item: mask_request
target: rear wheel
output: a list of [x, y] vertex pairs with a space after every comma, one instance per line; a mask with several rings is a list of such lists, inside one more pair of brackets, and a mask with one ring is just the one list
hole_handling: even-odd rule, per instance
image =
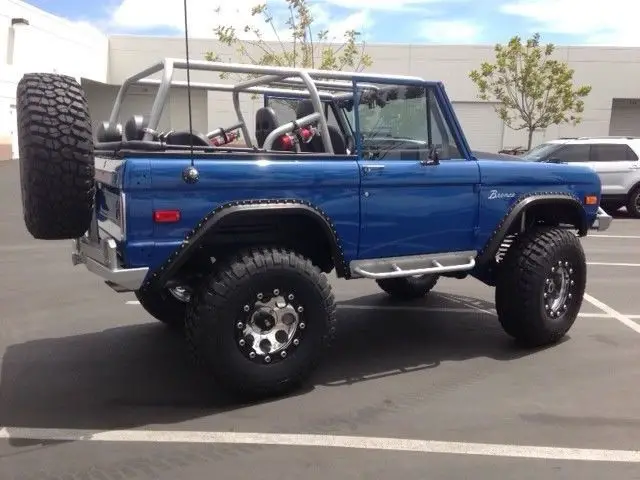
[[84, 91], [74, 78], [63, 75], [43, 73], [31, 73], [23, 76], [16, 87], [20, 175], [24, 219], [27, 230], [36, 239], [51, 240], [80, 238], [87, 230], [91, 219], [95, 193], [94, 174], [94, 149], [88, 104]]
[[427, 293], [433, 289], [439, 279], [438, 275], [433, 274], [429, 275], [425, 275], [406, 277], [385, 279], [375, 280], [380, 288], [393, 298], [404, 300], [410, 300], [424, 297]]
[[495, 296], [496, 308], [499, 320], [505, 331], [523, 345], [529, 347], [538, 347], [556, 343], [567, 333], [574, 323], [581, 307], [585, 290], [587, 270], [585, 256], [580, 241], [573, 232], [557, 228], [539, 227], [519, 235], [506, 253], [496, 287]]
[[306, 258], [292, 251], [276, 249], [250, 250], [220, 263], [194, 293], [188, 308], [186, 324], [186, 337], [196, 358], [225, 388], [246, 397], [263, 397], [281, 394], [294, 389], [309, 377], [320, 361], [323, 352], [335, 330], [336, 314], [335, 300], [326, 276]]

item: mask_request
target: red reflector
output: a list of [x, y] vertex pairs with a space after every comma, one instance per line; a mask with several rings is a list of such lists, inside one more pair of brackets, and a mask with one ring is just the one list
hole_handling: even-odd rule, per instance
[[159, 210], [154, 212], [154, 221], [157, 223], [171, 223], [176, 222], [180, 220], [180, 210]]

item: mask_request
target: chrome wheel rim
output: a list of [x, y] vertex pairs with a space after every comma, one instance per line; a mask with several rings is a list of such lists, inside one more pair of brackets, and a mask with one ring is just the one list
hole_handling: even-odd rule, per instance
[[284, 360], [289, 355], [290, 351], [300, 344], [302, 332], [307, 327], [302, 317], [305, 308], [296, 299], [293, 292], [282, 292], [278, 288], [269, 293], [258, 293], [254, 301], [243, 305], [241, 319], [236, 323], [237, 337], [237, 344], [244, 356], [253, 361], [269, 364]]
[[573, 266], [567, 261], [559, 261], [551, 269], [545, 280], [543, 295], [545, 303], [545, 309], [548, 315], [552, 317], [559, 317], [567, 311], [569, 303], [573, 297], [572, 291], [575, 284]]

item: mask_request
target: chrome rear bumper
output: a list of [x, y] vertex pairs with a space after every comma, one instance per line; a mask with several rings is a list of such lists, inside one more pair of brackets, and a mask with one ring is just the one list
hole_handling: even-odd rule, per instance
[[592, 225], [591, 229], [600, 231], [604, 231], [609, 228], [612, 221], [612, 217], [606, 213], [607, 212], [600, 207], [599, 206], [596, 219]]
[[84, 264], [89, 271], [102, 278], [114, 287], [120, 287], [118, 291], [134, 291], [140, 288], [148, 272], [148, 268], [122, 268], [118, 259], [117, 252], [117, 245], [114, 239], [102, 239], [96, 242], [92, 242], [87, 235], [73, 241], [72, 261], [73, 265]]

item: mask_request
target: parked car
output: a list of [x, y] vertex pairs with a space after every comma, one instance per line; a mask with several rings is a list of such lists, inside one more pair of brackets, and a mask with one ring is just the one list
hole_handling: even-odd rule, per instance
[[640, 217], [640, 137], [620, 137], [609, 136], [601, 137], [562, 138], [542, 143], [520, 157], [525, 160], [558, 163], [566, 163], [574, 165], [586, 165], [597, 171], [602, 183], [602, 197], [601, 204], [602, 208], [608, 211], [615, 211], [625, 206], [629, 214], [634, 217]]
[[[93, 132], [86, 95], [74, 77], [45, 73], [27, 73], [19, 83], [17, 97], [23, 210], [26, 227], [35, 238], [46, 240], [73, 239], [72, 263], [82, 265], [118, 292], [134, 292], [144, 309], [156, 319], [182, 332], [197, 361], [223, 386], [251, 397], [284, 393], [308, 378], [335, 334], [337, 305], [327, 273], [349, 280], [370, 279], [389, 295], [404, 300], [425, 297], [441, 277], [464, 278], [469, 275], [495, 288], [497, 315], [505, 332], [527, 348], [557, 343], [576, 322], [588, 280], [585, 254], [579, 238], [593, 228], [607, 229], [612, 218], [599, 210], [600, 178], [589, 168], [527, 162], [504, 155], [472, 153], [442, 83], [415, 77], [167, 59], [127, 79], [115, 100], [110, 117]], [[237, 115], [236, 123], [206, 133], [187, 126], [163, 133], [158, 126], [172, 86], [186, 86], [172, 77], [175, 70], [188, 68], [205, 72], [249, 73], [253, 78], [235, 85], [199, 83], [191, 87], [227, 92]], [[152, 109], [119, 122], [128, 89], [134, 83], [159, 86]], [[256, 110], [254, 127], [245, 122], [239, 102], [239, 94], [264, 94], [264, 106]], [[292, 117], [282, 118], [272, 106], [294, 99]], [[240, 130], [246, 146], [230, 145], [231, 133]], [[161, 81], [144, 78], [162, 72]]]

